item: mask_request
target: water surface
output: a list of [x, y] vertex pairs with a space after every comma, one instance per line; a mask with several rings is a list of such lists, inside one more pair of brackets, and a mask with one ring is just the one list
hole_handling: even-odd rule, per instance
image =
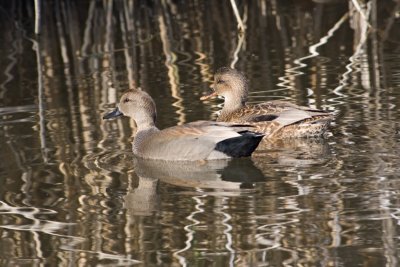
[[[400, 58], [399, 5], [392, 1], [371, 0], [364, 12], [369, 19], [370, 29], [360, 14], [345, 1], [237, 1], [240, 14], [245, 18], [246, 34], [240, 37], [230, 2], [184, 1], [42, 1], [41, 36], [34, 36], [34, 1], [12, 1], [0, 4], [0, 144], [0, 266], [314, 266], [398, 266], [400, 207], [398, 199], [400, 192], [400, 111]], [[285, 140], [262, 148], [249, 159], [203, 163], [178, 164], [135, 160], [130, 151], [134, 124], [126, 118], [103, 122], [102, 115], [114, 106], [124, 90], [135, 85], [150, 93], [157, 104], [158, 116], [157, 125], [162, 128], [196, 120], [214, 119], [222, 101], [200, 102], [199, 97], [206, 93], [217, 68], [231, 65], [246, 73], [251, 85], [250, 101], [254, 103], [276, 99], [333, 111], [339, 114], [327, 136], [322, 139]]]

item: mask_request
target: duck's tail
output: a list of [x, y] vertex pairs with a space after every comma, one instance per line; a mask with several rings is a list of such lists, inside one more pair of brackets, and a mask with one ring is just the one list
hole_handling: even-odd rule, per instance
[[321, 136], [325, 133], [329, 126], [331, 122], [335, 117], [335, 113], [325, 112], [312, 113], [302, 110], [295, 109], [282, 112], [282, 113], [275, 121], [280, 123], [280, 127], [273, 133], [271, 137], [287, 138], [308, 137], [314, 137]]
[[244, 132], [239, 132], [240, 136], [235, 137], [227, 139], [221, 141], [216, 144], [215, 150], [219, 151], [231, 157], [246, 157], [250, 156], [257, 147], [261, 141], [265, 134], [261, 134], [249, 131], [242, 131]]

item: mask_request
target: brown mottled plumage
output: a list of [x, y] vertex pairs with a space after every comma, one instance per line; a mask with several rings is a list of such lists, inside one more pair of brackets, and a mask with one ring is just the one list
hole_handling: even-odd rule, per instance
[[201, 101], [218, 95], [223, 96], [225, 100], [223, 108], [217, 120], [223, 122], [249, 123], [256, 127], [257, 131], [268, 134], [264, 137], [270, 139], [275, 138], [309, 137], [314, 136], [322, 136], [335, 116], [329, 112], [296, 105], [292, 103], [278, 100], [252, 105], [246, 104], [248, 93], [248, 81], [242, 73], [234, 69], [223, 67], [216, 72], [212, 87], [214, 92], [207, 96], [202, 96]]

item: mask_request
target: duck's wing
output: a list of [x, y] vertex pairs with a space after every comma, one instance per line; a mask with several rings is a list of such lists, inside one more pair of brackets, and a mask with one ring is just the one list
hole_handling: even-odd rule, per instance
[[258, 105], [260, 105], [267, 109], [274, 110], [278, 113], [291, 109], [301, 110], [306, 112], [311, 116], [335, 116], [332, 112], [324, 110], [316, 109], [310, 107], [297, 105], [286, 101], [278, 100], [272, 100], [274, 101], [265, 102]]
[[253, 105], [246, 105], [242, 108], [230, 114], [226, 120], [231, 121], [247, 123], [254, 123], [269, 122], [274, 120], [279, 117], [282, 112], [290, 109], [289, 107], [277, 106], [269, 103], [269, 102], [262, 103]]
[[[301, 121], [301, 116], [305, 117], [302, 119], [329, 117], [333, 119], [334, 115], [330, 112], [311, 108], [303, 106], [299, 106], [292, 103], [283, 101], [275, 100], [276, 101], [265, 102], [253, 105], [247, 105], [233, 113], [228, 121], [236, 121], [252, 123], [256, 123], [273, 121], [282, 116], [286, 111], [291, 111], [290, 115], [294, 115]], [[290, 114], [285, 114], [285, 120], [289, 115]], [[298, 112], [296, 116], [296, 111]]]
[[252, 116], [247, 116], [246, 121], [255, 127], [257, 132], [261, 132], [267, 135], [267, 139], [275, 135], [274, 134], [278, 132], [283, 128], [290, 125], [300, 123], [313, 118], [306, 112], [301, 110], [295, 109], [289, 109], [284, 111], [283, 111], [276, 115], [267, 114], [267, 115], [252, 114]]
[[[249, 126], [225, 123], [221, 123], [205, 121], [200, 121], [179, 126], [170, 127], [154, 134], [143, 142], [139, 147], [138, 152], [139, 156], [146, 158], [170, 160], [198, 160], [224, 158], [239, 156], [246, 156], [255, 149], [262, 137], [263, 136], [252, 133], [248, 133]], [[254, 144], [257, 143], [252, 151], [248, 152], [246, 146], [239, 141], [247, 141]]]

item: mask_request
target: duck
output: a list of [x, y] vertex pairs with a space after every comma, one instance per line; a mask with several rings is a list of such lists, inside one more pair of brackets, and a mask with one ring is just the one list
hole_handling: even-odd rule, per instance
[[150, 95], [139, 88], [131, 89], [124, 93], [115, 109], [105, 114], [102, 118], [106, 120], [123, 116], [129, 117], [133, 119], [137, 127], [132, 146], [133, 154], [138, 158], [159, 160], [176, 161], [197, 161], [227, 159], [239, 157], [249, 157], [263, 138], [264, 134], [252, 131], [253, 126], [246, 124], [242, 124], [208, 121], [197, 121], [160, 130], [155, 126], [156, 118], [156, 106], [154, 101]]
[[[248, 98], [248, 81], [243, 73], [235, 69], [227, 67], [222, 67], [215, 72], [213, 84], [211, 85], [212, 93], [201, 97], [200, 100], [207, 100], [219, 96], [224, 97], [224, 104], [216, 121], [219, 122], [246, 123], [256, 126], [256, 131], [267, 134], [265, 138], [272, 139], [279, 139], [305, 137], [320, 137], [324, 135], [335, 115], [331, 112], [298, 105], [285, 101], [278, 100], [270, 101], [252, 105], [246, 103]], [[284, 125], [277, 123], [277, 119], [283, 115], [284, 113], [287, 121], [288, 118], [292, 123], [285, 123]]]

